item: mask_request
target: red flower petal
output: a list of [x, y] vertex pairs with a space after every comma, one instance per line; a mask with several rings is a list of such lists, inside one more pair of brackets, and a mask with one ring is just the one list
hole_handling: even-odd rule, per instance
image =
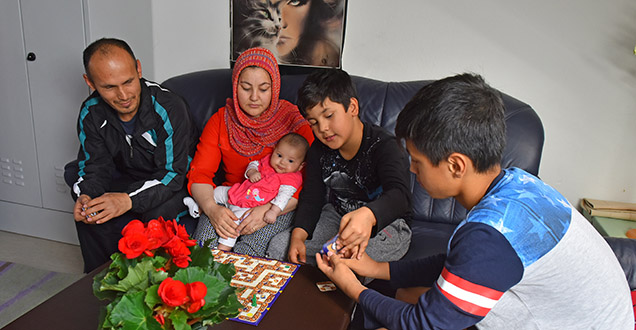
[[158, 294], [161, 298], [164, 303], [169, 306], [174, 307], [180, 306], [186, 303], [189, 299], [187, 295], [186, 285], [180, 281], [168, 277], [161, 283], [158, 289]]
[[122, 235], [125, 236], [128, 234], [135, 232], [139, 232], [141, 233], [145, 232], [145, 227], [143, 223], [139, 220], [131, 220], [122, 230]]
[[197, 301], [202, 299], [206, 296], [207, 292], [207, 287], [204, 283], [200, 281], [195, 281], [197, 282], [193, 282], [186, 285], [188, 295], [192, 301]]
[[139, 232], [133, 232], [129, 233], [120, 239], [118, 243], [118, 247], [121, 252], [125, 254], [128, 259], [132, 259], [137, 257], [141, 255], [147, 248], [149, 243], [147, 237]]

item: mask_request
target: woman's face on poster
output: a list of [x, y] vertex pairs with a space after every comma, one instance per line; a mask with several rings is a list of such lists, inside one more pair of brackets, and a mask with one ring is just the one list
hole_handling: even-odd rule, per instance
[[279, 56], [284, 56], [290, 53], [298, 44], [304, 29], [306, 20], [308, 15], [312, 0], [286, 0], [281, 9], [281, 22], [282, 28], [277, 45], [277, 49]]

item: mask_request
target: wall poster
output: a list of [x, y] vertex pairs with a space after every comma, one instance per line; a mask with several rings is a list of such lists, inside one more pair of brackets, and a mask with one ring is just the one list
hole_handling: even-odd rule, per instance
[[272, 51], [277, 57], [279, 64], [299, 66], [330, 67], [340, 68], [343, 43], [347, 0], [230, 0], [231, 34], [231, 62], [235, 61], [243, 50], [253, 47], [263, 47]]

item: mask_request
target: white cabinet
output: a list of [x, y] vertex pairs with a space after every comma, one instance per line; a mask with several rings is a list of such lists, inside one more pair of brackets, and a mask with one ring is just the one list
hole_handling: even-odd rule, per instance
[[[0, 229], [77, 244], [71, 211], [73, 205], [69, 189], [63, 180], [63, 165], [76, 157], [78, 150], [76, 122], [81, 102], [87, 97], [89, 91], [83, 80], [82, 51], [88, 43], [104, 36], [121, 38], [128, 41], [138, 57], [142, 54], [147, 57], [149, 66], [143, 65], [145, 73], [152, 73], [152, 39], [150, 1], [135, 1], [133, 8], [122, 6], [130, 1], [123, 0], [113, 1], [65, 0], [48, 1], [28, 0], [1, 0], [0, 6], [0, 170], [2, 175], [0, 185]], [[127, 19], [136, 13], [136, 20]]]

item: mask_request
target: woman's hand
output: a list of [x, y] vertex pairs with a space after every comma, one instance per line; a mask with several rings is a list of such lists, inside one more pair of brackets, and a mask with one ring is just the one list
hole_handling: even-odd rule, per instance
[[246, 212], [247, 215], [242, 221], [236, 230], [242, 235], [248, 235], [253, 233], [262, 228], [267, 224], [264, 220], [264, 216], [267, 211], [271, 208], [271, 204], [267, 203], [253, 208]]
[[214, 197], [214, 186], [209, 184], [197, 183], [193, 183], [191, 187], [192, 196], [198, 205], [201, 211], [208, 217], [211, 224], [219, 236], [226, 239], [230, 237], [235, 238], [240, 234], [237, 230], [238, 225], [233, 222], [239, 219], [227, 208], [216, 204]]
[[237, 230], [238, 226], [235, 222], [238, 219], [230, 209], [220, 205], [214, 204], [206, 207], [203, 211], [208, 217], [211, 224], [215, 229], [218, 235], [223, 238], [226, 239], [230, 237], [234, 238], [238, 237], [240, 232]]

